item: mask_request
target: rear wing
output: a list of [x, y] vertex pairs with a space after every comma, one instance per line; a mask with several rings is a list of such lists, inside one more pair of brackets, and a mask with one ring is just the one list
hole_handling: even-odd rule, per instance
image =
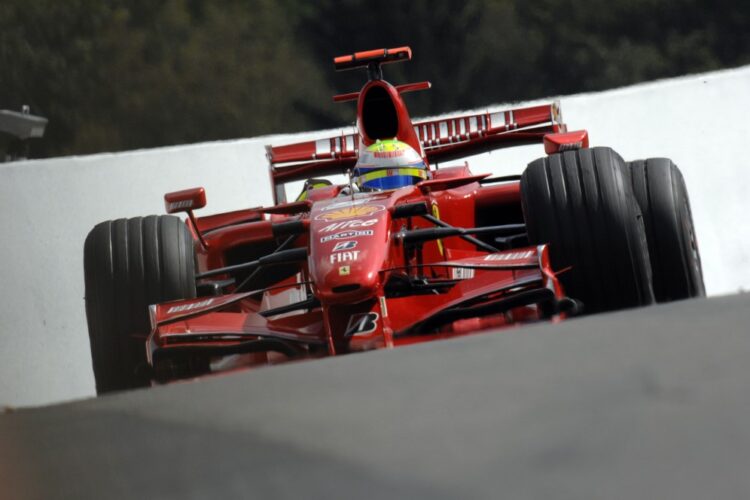
[[464, 116], [419, 122], [415, 122], [415, 130], [424, 150], [426, 157], [431, 164], [448, 161], [497, 149], [531, 144], [542, 143], [545, 134], [564, 132], [568, 129], [562, 121], [559, 102], [555, 101], [551, 104]]
[[[502, 148], [541, 143], [545, 134], [565, 132], [567, 128], [561, 118], [559, 102], [530, 107], [414, 122], [414, 126], [428, 162], [432, 164], [453, 160], [463, 157]], [[282, 203], [286, 200], [283, 184], [309, 178], [344, 173], [355, 166], [358, 157], [359, 139], [357, 132], [346, 134], [342, 132], [339, 136], [275, 147], [267, 146], [267, 156], [269, 160], [271, 180], [275, 203]]]
[[408, 46], [403, 47], [378, 49], [358, 52], [350, 55], [341, 56], [334, 58], [334, 66], [337, 71], [348, 70], [358, 68], [367, 68], [373, 65], [378, 65], [412, 60], [412, 51]]

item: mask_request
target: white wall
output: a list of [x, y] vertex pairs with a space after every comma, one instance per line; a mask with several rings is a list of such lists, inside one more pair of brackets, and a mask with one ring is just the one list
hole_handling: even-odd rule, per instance
[[[5, 240], [0, 246], [0, 405], [36, 405], [94, 395], [83, 299], [82, 246], [89, 229], [102, 220], [163, 212], [162, 196], [165, 192], [204, 185], [209, 199], [203, 215], [271, 202], [264, 146], [326, 135], [331, 131], [292, 136], [278, 136], [119, 153], [0, 164], [0, 232]], [[750, 110], [750, 67], [650, 83], [612, 91], [561, 98], [563, 116], [571, 129], [588, 128], [592, 145], [611, 145], [627, 159], [669, 156], [682, 168], [688, 186], [701, 247], [708, 294], [730, 293], [750, 286], [750, 224], [746, 224], [744, 203], [750, 182], [742, 156], [750, 137], [750, 125], [746, 116]], [[472, 157], [470, 163], [475, 172], [520, 173], [527, 162], [543, 153], [539, 145]]]
[[[750, 65], [741, 68], [654, 82], [605, 92], [561, 97], [563, 119], [571, 129], [588, 128], [591, 146], [611, 146], [627, 160], [655, 157], [670, 157], [683, 172], [689, 192], [702, 259], [708, 295], [724, 294], [750, 289], [750, 227], [747, 208], [750, 197], [750, 163], [746, 161], [747, 148], [750, 143]], [[540, 147], [530, 146], [507, 152], [484, 155], [480, 165], [485, 166], [503, 156], [503, 172], [520, 173], [528, 160], [539, 157]]]

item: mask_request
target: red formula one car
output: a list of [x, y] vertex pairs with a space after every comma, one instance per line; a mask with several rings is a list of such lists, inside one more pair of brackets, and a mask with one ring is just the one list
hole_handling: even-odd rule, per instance
[[[568, 132], [555, 104], [426, 121], [411, 121], [402, 94], [431, 87], [428, 82], [393, 86], [382, 78], [381, 65], [411, 59], [409, 47], [362, 52], [334, 59], [336, 69], [366, 68], [369, 79], [359, 92], [335, 96], [334, 101], [357, 101], [357, 133], [267, 149], [275, 205], [197, 218], [193, 212], [207, 203], [202, 187], [165, 195], [167, 213], [187, 212], [186, 224], [173, 214], [102, 222], [91, 231], [85, 243], [86, 308], [97, 389], [100, 393], [221, 371], [401, 345], [530, 322], [644, 305], [705, 294], [686, 188], [679, 170], [670, 160], [661, 158], [626, 163], [611, 148], [588, 148], [587, 131]], [[449, 164], [452, 160], [501, 147], [541, 143], [547, 156], [530, 163], [521, 176], [495, 178], [471, 172], [467, 163]], [[287, 200], [287, 183], [305, 181], [301, 194], [293, 201]], [[348, 176], [340, 186], [324, 178], [335, 174]]]

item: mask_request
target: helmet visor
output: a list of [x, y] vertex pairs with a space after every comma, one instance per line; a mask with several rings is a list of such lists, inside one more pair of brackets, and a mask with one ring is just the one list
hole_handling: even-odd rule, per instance
[[428, 172], [422, 168], [410, 167], [400, 167], [396, 168], [361, 168], [355, 169], [354, 176], [355, 174], [354, 182], [358, 185], [366, 189], [386, 190], [399, 188], [415, 184], [418, 182], [427, 178]]

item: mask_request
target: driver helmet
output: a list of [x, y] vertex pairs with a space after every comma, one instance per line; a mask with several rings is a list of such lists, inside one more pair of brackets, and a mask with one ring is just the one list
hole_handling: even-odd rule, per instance
[[362, 190], [386, 190], [395, 189], [415, 184], [429, 177], [429, 172], [423, 158], [410, 145], [398, 140], [378, 140], [361, 152], [352, 174], [354, 183]]

